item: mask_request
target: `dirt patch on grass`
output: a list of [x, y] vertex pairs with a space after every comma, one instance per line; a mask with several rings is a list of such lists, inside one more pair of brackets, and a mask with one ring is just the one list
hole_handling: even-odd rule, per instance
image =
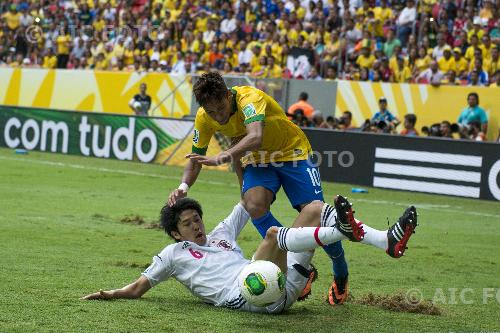
[[149, 263], [143, 264], [145, 263], [130, 262], [122, 261], [118, 261], [112, 263], [113, 266], [127, 268], [139, 268], [143, 270], [147, 268], [150, 264]]
[[141, 225], [145, 223], [145, 221], [143, 217], [139, 215], [126, 215], [120, 219], [120, 222], [124, 223], [137, 225]]
[[120, 219], [120, 222], [123, 223], [141, 226], [146, 229], [162, 229], [161, 225], [156, 221], [151, 221], [147, 222], [145, 218], [139, 215], [126, 215]]
[[144, 228], [149, 229], [162, 229], [161, 225], [158, 223], [150, 222], [152, 223], [149, 223], [145, 225], [144, 224]]
[[393, 295], [376, 295], [372, 293], [367, 294], [353, 300], [354, 303], [379, 307], [388, 310], [398, 312], [404, 312], [431, 315], [442, 315], [442, 310], [429, 301], [424, 299], [420, 300], [415, 300], [408, 297], [408, 293], [399, 292]]

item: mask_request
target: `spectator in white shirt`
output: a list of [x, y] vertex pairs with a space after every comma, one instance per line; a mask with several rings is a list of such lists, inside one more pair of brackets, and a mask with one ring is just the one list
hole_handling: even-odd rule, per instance
[[353, 19], [348, 19], [347, 22], [346, 27], [342, 29], [343, 31], [342, 36], [340, 36], [345, 38], [347, 42], [347, 53], [349, 54], [355, 51], [355, 47], [357, 43], [362, 37], [362, 32], [355, 27]]
[[439, 69], [439, 67], [437, 61], [433, 60], [430, 65], [430, 67], [418, 75], [417, 80], [417, 82], [422, 83], [428, 83], [434, 86], [439, 86], [444, 75]]
[[206, 44], [210, 45], [212, 41], [216, 34], [216, 33], [214, 29], [214, 25], [213, 21], [209, 19], [207, 23], [207, 29], [204, 33], [203, 31], [203, 40]]
[[228, 14], [227, 18], [223, 19], [220, 26], [220, 31], [229, 35], [231, 33], [236, 30], [236, 20], [232, 11], [229, 11]]
[[177, 54], [177, 59], [176, 63], [172, 66], [171, 74], [176, 75], [185, 75], [186, 73], [186, 71], [184, 57], [183, 53], [180, 51], [178, 51]]
[[240, 65], [245, 64], [242, 66], [248, 66], [250, 63], [253, 57], [253, 55], [252, 51], [247, 48], [247, 43], [245, 40], [241, 40], [240, 43], [240, 50], [238, 54], [238, 62]]
[[83, 39], [84, 38], [78, 38], [77, 45], [75, 46], [74, 47], [71, 53], [76, 59], [80, 59], [84, 56], [86, 49], [85, 43]]
[[412, 27], [416, 19], [417, 11], [416, 13], [415, 2], [414, 0], [408, 0], [407, 5], [401, 12], [396, 21], [398, 30], [399, 31], [398, 36], [403, 45], [406, 45], [408, 38], [412, 31]]
[[439, 33], [436, 38], [437, 38], [437, 44], [434, 48], [432, 54], [433, 58], [437, 60], [438, 60], [442, 57], [443, 57], [444, 50], [447, 48], [450, 49], [450, 46], [447, 44], [446, 43], [444, 35], [441, 33]]

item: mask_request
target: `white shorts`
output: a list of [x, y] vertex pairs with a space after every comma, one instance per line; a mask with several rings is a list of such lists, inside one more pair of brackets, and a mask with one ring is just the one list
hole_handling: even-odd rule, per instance
[[307, 251], [307, 252], [296, 253], [290, 252], [287, 253], [287, 269], [285, 291], [284, 295], [276, 302], [266, 307], [260, 307], [252, 305], [245, 301], [242, 295], [240, 295], [232, 300], [226, 302], [225, 307], [245, 311], [261, 313], [279, 313], [287, 309], [295, 302], [306, 285], [308, 278], [299, 273], [293, 265], [296, 264], [300, 265], [309, 270], [311, 260], [313, 256], [314, 252]]

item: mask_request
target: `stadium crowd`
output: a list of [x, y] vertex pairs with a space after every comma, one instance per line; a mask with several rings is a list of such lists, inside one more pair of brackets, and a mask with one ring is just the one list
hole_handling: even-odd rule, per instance
[[[498, 87], [500, 83], [499, 64], [500, 25], [498, 0], [379, 0], [195, 0], [13, 0], [0, 2], [0, 66], [131, 71], [164, 71], [176, 74], [195, 73], [216, 69], [225, 73], [243, 73], [260, 78], [296, 77], [317, 80], [332, 80], [337, 79], [394, 82], [410, 82]], [[300, 64], [289, 60], [301, 54], [307, 55], [309, 64], [302, 66], [302, 72], [293, 69]]]

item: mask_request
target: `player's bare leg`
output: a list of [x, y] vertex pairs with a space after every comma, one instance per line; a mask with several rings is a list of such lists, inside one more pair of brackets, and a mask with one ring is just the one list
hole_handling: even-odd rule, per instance
[[[264, 239], [257, 249], [254, 255], [254, 259], [259, 260], [266, 260], [271, 261], [280, 267], [284, 273], [286, 271], [287, 266], [286, 257], [286, 252], [278, 247], [278, 241], [277, 237], [279, 229], [278, 227], [270, 227], [268, 230]], [[303, 209], [294, 222], [292, 228], [306, 227], [318, 227], [320, 224], [320, 220], [321, 210], [324, 203], [319, 201], [317, 201], [310, 204]]]

